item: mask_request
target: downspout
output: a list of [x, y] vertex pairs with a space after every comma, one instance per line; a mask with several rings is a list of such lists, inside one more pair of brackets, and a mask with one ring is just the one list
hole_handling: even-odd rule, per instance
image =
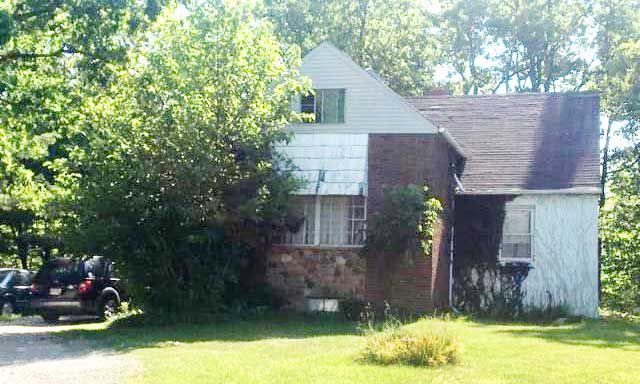
[[[449, 308], [453, 308], [453, 268], [454, 246], [454, 231], [453, 218], [452, 223], [450, 231], [450, 244], [449, 267], [449, 281], [448, 298]], [[452, 207], [453, 215], [455, 215], [455, 196], [451, 205]]]
[[450, 233], [450, 241], [449, 264], [449, 282], [448, 297], [449, 307], [455, 312], [461, 312], [453, 306], [453, 287], [454, 281], [453, 274], [454, 252], [455, 224], [455, 196], [460, 193], [464, 193], [464, 188], [457, 174], [456, 168], [455, 164], [451, 164], [451, 170], [455, 184], [454, 192], [451, 204], [451, 209], [452, 213]]

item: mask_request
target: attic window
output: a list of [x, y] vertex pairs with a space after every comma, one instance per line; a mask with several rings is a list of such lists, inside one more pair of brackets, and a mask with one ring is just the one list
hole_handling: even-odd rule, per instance
[[533, 242], [534, 210], [534, 206], [507, 206], [505, 212], [505, 217], [503, 227], [502, 245], [500, 251], [500, 261], [505, 262], [515, 262], [530, 263], [533, 259]]
[[344, 123], [345, 89], [314, 89], [314, 94], [303, 96], [301, 100], [301, 113], [313, 113], [315, 116], [315, 123]]

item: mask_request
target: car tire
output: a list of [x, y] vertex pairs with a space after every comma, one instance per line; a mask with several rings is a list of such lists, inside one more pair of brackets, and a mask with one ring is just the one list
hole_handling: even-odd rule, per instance
[[57, 323], [59, 319], [59, 315], [51, 314], [42, 314], [41, 316], [45, 322], [50, 323]]
[[98, 315], [101, 320], [105, 320], [113, 317], [116, 313], [120, 305], [118, 298], [114, 295], [110, 294], [102, 299], [100, 302]]
[[15, 306], [13, 302], [9, 301], [4, 301], [1, 306], [0, 311], [0, 315], [5, 316], [10, 316], [14, 314], [15, 312]]

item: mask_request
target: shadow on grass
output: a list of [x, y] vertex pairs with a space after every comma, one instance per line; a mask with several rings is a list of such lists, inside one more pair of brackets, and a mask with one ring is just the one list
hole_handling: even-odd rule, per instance
[[513, 327], [509, 329], [499, 329], [494, 332], [500, 334], [508, 334], [520, 337], [530, 337], [543, 339], [549, 341], [578, 346], [588, 346], [602, 348], [613, 348], [635, 350], [640, 351], [640, 323], [614, 318], [604, 318], [599, 320], [584, 320], [576, 323], [558, 324], [549, 324], [514, 322], [501, 322], [484, 319], [476, 319], [475, 323], [480, 326], [500, 325]]
[[81, 339], [92, 343], [97, 348], [107, 348], [122, 352], [134, 349], [163, 347], [180, 343], [212, 342], [247, 342], [279, 338], [296, 339], [341, 335], [359, 335], [356, 324], [343, 321], [335, 318], [319, 316], [306, 316], [290, 313], [282, 313], [257, 316], [243, 319], [223, 320], [208, 322], [165, 324], [154, 324], [143, 321], [142, 314], [115, 321], [103, 329], [79, 329], [63, 330], [55, 334], [67, 339]]

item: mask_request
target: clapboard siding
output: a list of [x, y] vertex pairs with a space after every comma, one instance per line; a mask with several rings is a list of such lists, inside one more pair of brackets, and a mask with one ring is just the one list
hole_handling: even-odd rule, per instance
[[519, 196], [507, 204], [535, 206], [535, 213], [533, 239], [534, 260], [528, 276], [523, 283], [523, 289], [525, 293], [525, 305], [534, 308], [564, 305], [572, 314], [593, 317], [597, 316], [598, 304], [598, 197], [594, 195], [525, 195]]
[[314, 89], [345, 89], [345, 122], [338, 124], [297, 124], [290, 127], [295, 133], [437, 133], [437, 128], [410, 105], [380, 81], [356, 65], [350, 58], [330, 44], [323, 43], [307, 55], [303, 60], [301, 71], [304, 75], [310, 78]]

